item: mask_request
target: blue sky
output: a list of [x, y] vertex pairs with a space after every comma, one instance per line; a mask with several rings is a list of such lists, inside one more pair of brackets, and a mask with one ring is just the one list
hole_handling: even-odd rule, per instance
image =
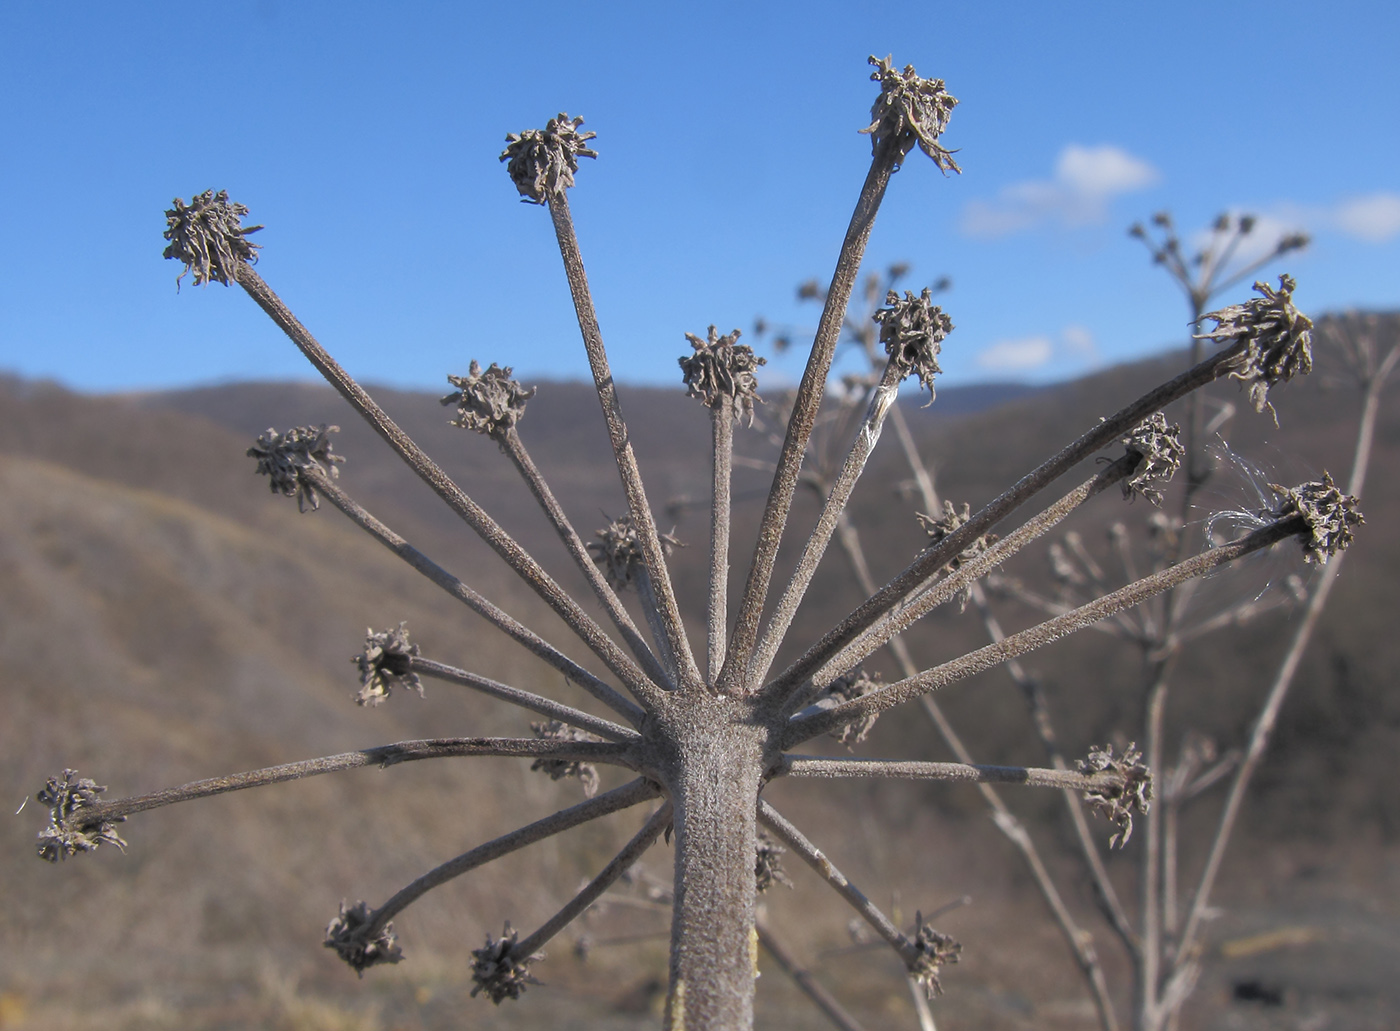
[[[434, 390], [474, 359], [513, 365], [521, 379], [585, 376], [587, 370], [546, 212], [519, 202], [497, 159], [507, 132], [538, 126], [560, 110], [586, 117], [601, 156], [583, 167], [570, 201], [616, 375], [624, 381], [677, 384], [685, 332], [752, 327], [755, 316], [810, 332], [817, 312], [794, 298], [798, 281], [828, 276], [869, 159], [870, 53], [942, 78], [960, 101], [945, 137], [965, 171], [946, 179], [917, 152], [894, 178], [872, 238], [867, 267], [911, 261], [910, 287], [948, 275], [954, 287], [942, 300], [958, 328], [944, 345], [944, 385], [995, 379], [1051, 380], [1184, 341], [1187, 307], [1125, 227], [1168, 207], [1186, 234], [1226, 209], [1262, 215], [1260, 233], [1307, 229], [1316, 243], [1272, 270], [1295, 273], [1304, 311], [1400, 307], [1400, 9], [1391, 3], [786, 3], [402, 4], [236, 1], [217, 4], [0, 4], [0, 368], [97, 392], [315, 374], [238, 288], [175, 289], [176, 267], [161, 259], [163, 212], [173, 196], [224, 187], [263, 225], [261, 273], [330, 350], [361, 380]], [[764, 370], [767, 383], [799, 377], [799, 359], [787, 356]]]

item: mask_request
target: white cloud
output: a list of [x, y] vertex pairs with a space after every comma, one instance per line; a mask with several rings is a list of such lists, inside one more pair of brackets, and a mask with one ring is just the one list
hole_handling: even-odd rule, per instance
[[1335, 228], [1347, 235], [1372, 243], [1381, 243], [1400, 235], [1400, 194], [1378, 192], [1373, 194], [1353, 198], [1336, 204], [1331, 210], [1331, 220]]
[[994, 200], [972, 200], [964, 209], [961, 228], [966, 235], [981, 238], [993, 238], [1034, 228], [1048, 222], [1056, 222], [1067, 227], [1101, 223], [1107, 216], [1109, 206], [1115, 197], [1143, 189], [1156, 183], [1161, 176], [1152, 165], [1113, 145], [1085, 146], [1071, 144], [1062, 149], [1056, 160], [1052, 179], [1023, 181], [1004, 188]]
[[1096, 365], [1099, 359], [1097, 343], [1091, 332], [1083, 325], [1073, 324], [1065, 327], [1061, 334], [1061, 348], [1066, 358], [1082, 362], [1088, 365]]
[[1098, 347], [1093, 335], [1084, 325], [1072, 324], [1065, 327], [1056, 339], [1043, 335], [996, 341], [976, 356], [975, 364], [981, 369], [1007, 375], [1020, 375], [1040, 370], [1055, 361], [1067, 371], [1072, 368], [1081, 369], [1098, 365]]

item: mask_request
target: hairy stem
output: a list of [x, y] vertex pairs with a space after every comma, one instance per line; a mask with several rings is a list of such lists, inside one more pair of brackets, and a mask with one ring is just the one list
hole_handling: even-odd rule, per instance
[[800, 778], [881, 778], [979, 783], [999, 783], [1077, 791], [1122, 789], [1124, 777], [1110, 771], [1088, 774], [1067, 770], [966, 764], [962, 763], [881, 760], [868, 758], [848, 758], [832, 759], [814, 756], [785, 755], [777, 773]]
[[710, 567], [707, 614], [708, 646], [708, 677], [711, 685], [717, 681], [724, 661], [727, 633], [727, 602], [732, 498], [731, 489], [733, 454], [733, 414], [730, 404], [721, 403], [711, 406], [712, 428], [712, 506], [710, 552]]

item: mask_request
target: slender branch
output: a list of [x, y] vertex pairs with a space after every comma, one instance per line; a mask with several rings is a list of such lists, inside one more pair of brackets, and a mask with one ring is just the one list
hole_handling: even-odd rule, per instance
[[1067, 770], [966, 764], [962, 763], [881, 760], [868, 758], [831, 758], [786, 754], [777, 769], [778, 773], [800, 778], [881, 778], [1015, 784], [1033, 787], [1045, 787], [1074, 791], [1121, 789], [1125, 782], [1123, 776], [1110, 771], [1088, 774]]
[[630, 743], [640, 741], [640, 736], [630, 729], [551, 699], [499, 683], [483, 676], [420, 657], [411, 657], [410, 671], [465, 686], [613, 741]]
[[586, 910], [614, 883], [631, 868], [672, 822], [672, 804], [667, 800], [656, 810], [641, 829], [613, 859], [553, 917], [532, 934], [512, 947], [512, 952], [521, 956], [529, 956], [545, 945]]
[[806, 448], [821, 404], [830, 367], [841, 333], [845, 314], [874, 221], [899, 155], [897, 147], [888, 141], [874, 155], [842, 244], [808, 361], [800, 384], [759, 529], [758, 538], [736, 622], [718, 684], [720, 691], [749, 692], [753, 686], [745, 683], [776, 558]]
[[659, 536], [647, 498], [620, 406], [588, 285], [565, 191], [557, 190], [548, 195], [548, 204], [585, 347], [640, 548], [650, 573], [658, 611], [666, 632], [666, 644], [677, 659], [682, 688], [700, 689], [702, 680], [690, 649], [675, 597]]
[[996, 524], [1089, 455], [1125, 434], [1153, 413], [1224, 374], [1230, 361], [1240, 354], [1247, 342], [1239, 340], [1172, 380], [1151, 391], [1100, 423], [1025, 476], [932, 548], [925, 550], [913, 563], [826, 634], [764, 690], [782, 697], [822, 666], [839, 650], [888, 612]]
[[713, 454], [712, 471], [713, 475], [709, 589], [707, 613], [708, 645], [707, 664], [709, 683], [717, 682], [724, 661], [727, 631], [727, 604], [732, 497], [733, 433], [734, 418], [730, 404], [711, 405]]
[[477, 847], [442, 864], [405, 886], [374, 912], [361, 933], [371, 939], [401, 911], [432, 889], [489, 862], [561, 832], [659, 796], [661, 789], [646, 778], [638, 778], [625, 785], [525, 826]]
[[191, 782], [181, 786], [137, 796], [100, 802], [78, 810], [74, 822], [84, 827], [145, 811], [191, 800], [367, 766], [385, 767], [404, 762], [450, 757], [483, 756], [556, 759], [566, 761], [609, 763], [634, 767], [631, 745], [611, 742], [575, 742], [537, 739], [495, 738], [444, 738], [412, 740]]
[[310, 468], [302, 471], [302, 475], [311, 482], [317, 492], [373, 537], [423, 575], [601, 701], [636, 725], [640, 725], [644, 714], [642, 709], [451, 574], [438, 566], [353, 500], [319, 469]]
[[519, 471], [572, 557], [648, 677], [659, 684], [667, 683], [667, 675], [636, 627], [618, 595], [604, 577], [528, 452], [513, 424], [501, 436], [502, 447]]
[[252, 267], [240, 261], [235, 269], [238, 283], [301, 350], [305, 356], [403, 460], [426, 483], [521, 577], [622, 681], [635, 695], [646, 697], [652, 685], [632, 661], [516, 541], [438, 467], [321, 346]]
[[980, 672], [1049, 643], [1210, 570], [1307, 530], [1302, 516], [1289, 516], [1231, 543], [1204, 552], [1060, 616], [884, 688], [826, 710], [790, 720], [782, 744], [785, 749]]
[[[864, 1031], [863, 1027], [844, 1009], [836, 999], [797, 959], [773, 933], [761, 916], [756, 921], [756, 929], [760, 944], [794, 983], [840, 1031]], [[922, 998], [922, 994], [916, 990], [916, 998]]]

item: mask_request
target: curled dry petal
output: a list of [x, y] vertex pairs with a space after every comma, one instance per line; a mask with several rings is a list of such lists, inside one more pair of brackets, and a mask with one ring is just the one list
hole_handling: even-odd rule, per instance
[[1088, 757], [1077, 762], [1079, 772], [1089, 775], [1106, 772], [1117, 773], [1123, 780], [1122, 786], [1109, 786], [1084, 792], [1084, 800], [1119, 826], [1119, 831], [1109, 839], [1110, 848], [1124, 846], [1132, 834], [1134, 813], [1144, 814], [1149, 810], [1153, 797], [1152, 773], [1142, 761], [1142, 754], [1131, 742], [1120, 756], [1115, 756], [1111, 744], [1102, 748], [1091, 747]]
[[326, 928], [324, 946], [332, 949], [362, 977], [365, 968], [382, 963], [398, 963], [404, 958], [393, 931], [392, 922], [387, 923], [370, 938], [367, 934], [373, 915], [365, 901], [359, 901], [349, 908], [343, 901], [340, 905], [339, 914]]
[[336, 465], [344, 461], [344, 457], [333, 453], [329, 434], [340, 430], [338, 426], [322, 424], [318, 427], [295, 427], [282, 434], [269, 427], [245, 453], [257, 460], [256, 473], [269, 476], [271, 492], [289, 497], [297, 496], [300, 511], [305, 512], [308, 504], [314, 510], [320, 506], [314, 486], [305, 474], [313, 469], [333, 479], [339, 475]]
[[1356, 498], [1340, 491], [1328, 473], [1324, 472], [1324, 480], [1305, 483], [1295, 488], [1288, 488], [1270, 484], [1270, 488], [1282, 499], [1279, 507], [1271, 514], [1281, 518], [1296, 514], [1302, 516], [1309, 528], [1309, 533], [1300, 537], [1306, 561], [1323, 564], [1338, 551], [1346, 549], [1353, 541], [1352, 526], [1363, 524], [1364, 520]]
[[1139, 454], [1140, 460], [1133, 475], [1123, 482], [1124, 498], [1140, 495], [1146, 498], [1155, 506], [1160, 506], [1163, 499], [1162, 486], [1169, 482], [1180, 466], [1186, 451], [1180, 440], [1180, 426], [1176, 424], [1169, 425], [1163, 412], [1157, 412], [1134, 429], [1123, 441], [1129, 451]]
[[196, 286], [215, 281], [229, 285], [236, 274], [236, 267], [242, 263], [256, 264], [259, 245], [247, 241], [247, 236], [264, 226], [242, 227], [241, 218], [248, 213], [248, 207], [230, 201], [226, 191], [207, 190], [194, 196], [188, 205], [179, 197], [173, 200], [174, 207], [166, 211], [167, 227], [162, 236], [169, 242], [163, 253], [163, 258], [180, 260], [184, 266], [177, 279], [177, 287], [185, 274], [192, 272]]
[[1253, 289], [1262, 296], [1204, 315], [1216, 323], [1215, 329], [1198, 337], [1222, 342], [1233, 342], [1243, 337], [1247, 348], [1228, 362], [1229, 376], [1247, 385], [1251, 402], [1258, 413], [1269, 411], [1276, 418], [1276, 413], [1268, 399], [1268, 390], [1281, 381], [1288, 381], [1296, 374], [1307, 375], [1311, 370], [1311, 320], [1296, 309], [1290, 297], [1297, 285], [1292, 276], [1280, 275], [1278, 290], [1263, 282], [1256, 282]]
[[[604, 567], [604, 574], [610, 585], [618, 590], [632, 583], [637, 573], [645, 567], [645, 561], [635, 527], [629, 515], [610, 522], [608, 526], [595, 532], [597, 540], [588, 543], [587, 547], [596, 562]], [[678, 538], [669, 533], [659, 535], [664, 554], [669, 554], [675, 548], [684, 546]]]
[[942, 933], [923, 921], [921, 911], [916, 916], [916, 935], [912, 944], [912, 956], [907, 959], [908, 968], [911, 975], [924, 989], [929, 998], [941, 994], [942, 989], [938, 973], [941, 967], [958, 963], [962, 945], [950, 936]]
[[519, 134], [508, 134], [506, 147], [499, 159], [508, 162], [507, 171], [525, 202], [542, 204], [573, 185], [579, 157], [596, 158], [597, 153], [584, 145], [597, 135], [592, 132], [578, 133], [578, 128], [585, 121], [580, 117], [570, 118], [562, 112], [555, 118], [549, 120], [544, 130], [528, 130]]
[[[941, 517], [920, 513], [915, 514], [930, 539], [929, 547], [935, 546], [970, 519], [970, 505], [965, 502], [959, 510], [951, 501], [944, 500], [944, 512]], [[1000, 538], [994, 534], [985, 534], [979, 536], [948, 564], [949, 571], [956, 571], [966, 562], [975, 558], [984, 552]], [[971, 582], [959, 593], [960, 605], [964, 610], [971, 596]]]
[[411, 660], [421, 652], [417, 643], [410, 643], [405, 622], [401, 622], [397, 628], [378, 633], [368, 628], [364, 650], [351, 658], [351, 662], [359, 668], [361, 687], [356, 699], [358, 704], [377, 706], [390, 696], [395, 686], [417, 691], [421, 698], [424, 690], [419, 676], [411, 670]]
[[757, 891], [761, 894], [766, 892], [775, 884], [782, 884], [791, 888], [794, 884], [781, 867], [781, 857], [787, 850], [760, 828], [758, 835], [755, 864], [755, 874]]
[[477, 361], [472, 360], [466, 377], [448, 375], [448, 381], [459, 390], [440, 399], [443, 405], [457, 404], [457, 414], [451, 421], [452, 425], [482, 433], [497, 441], [523, 417], [526, 402], [536, 394], [536, 387], [527, 389], [511, 378], [512, 367], [502, 368], [493, 362], [484, 372]]
[[718, 335], [716, 326], [710, 325], [706, 340], [690, 333], [685, 334], [695, 353], [678, 359], [689, 396], [701, 399], [709, 408], [728, 406], [735, 419], [752, 424], [755, 401], [759, 401], [755, 370], [767, 360], [756, 356], [750, 347], [735, 343], [741, 334], [738, 328], [723, 336]]
[[[544, 771], [555, 781], [568, 777], [577, 777], [581, 782], [587, 797], [593, 797], [598, 790], [599, 776], [596, 766], [592, 763], [569, 760], [538, 758], [532, 764], [531, 771]], [[545, 740], [584, 742], [601, 740], [595, 736], [557, 720], [530, 724], [536, 737]]]
[[881, 92], [871, 109], [872, 123], [860, 132], [872, 135], [872, 152], [878, 154], [887, 140], [893, 149], [896, 167], [916, 144], [927, 154], [944, 173], [961, 171], [949, 151], [939, 144], [938, 139], [946, 128], [951, 111], [958, 101], [946, 91], [943, 79], [921, 79], [911, 64], [900, 71], [894, 68], [891, 56], [879, 60], [872, 55], [868, 61], [876, 69], [870, 77], [881, 84]]
[[518, 933], [506, 921], [501, 939], [494, 939], [488, 934], [484, 948], [473, 951], [472, 977], [475, 985], [471, 993], [473, 997], [484, 990], [496, 1005], [507, 998], [518, 999], [528, 985], [541, 983], [528, 972], [529, 965], [545, 958], [543, 952], [521, 957], [514, 954]]
[[95, 851], [101, 844], [111, 844], [124, 851], [126, 843], [116, 832], [115, 825], [126, 820], [125, 815], [89, 824], [83, 820], [83, 810], [98, 804], [98, 796], [108, 789], [87, 778], [78, 778], [76, 770], [66, 769], [61, 778], [51, 776], [35, 798], [49, 809], [50, 823], [38, 834], [37, 853], [42, 859], [54, 863], [81, 852]]
[[875, 312], [872, 318], [881, 325], [880, 339], [888, 356], [903, 378], [916, 373], [922, 386], [929, 391], [931, 404], [934, 396], [934, 376], [942, 372], [937, 360], [941, 350], [941, 343], [954, 328], [950, 318], [940, 307], [931, 303], [932, 290], [926, 287], [918, 298], [907, 290], [902, 300], [894, 289], [888, 292], [885, 307]]

